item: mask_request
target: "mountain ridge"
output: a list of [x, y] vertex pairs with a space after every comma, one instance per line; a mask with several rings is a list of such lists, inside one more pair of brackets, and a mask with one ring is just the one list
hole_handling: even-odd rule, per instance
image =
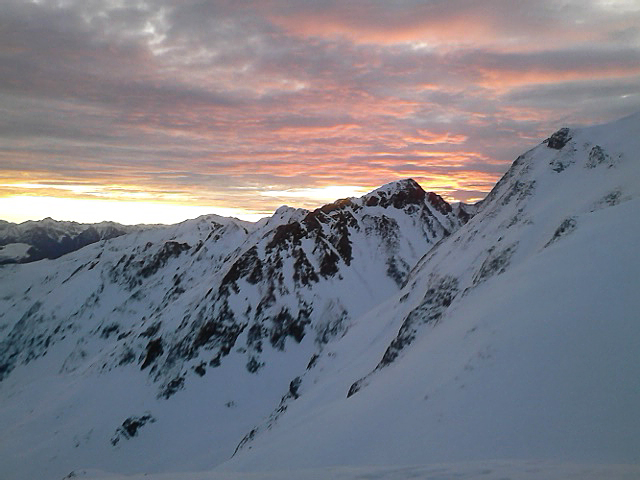
[[103, 240], [108, 240], [149, 226], [128, 226], [109, 221], [89, 224], [65, 221], [58, 221], [48, 217], [39, 221], [27, 221], [17, 224], [0, 220], [0, 264], [27, 263], [44, 259], [55, 259], [93, 243]]

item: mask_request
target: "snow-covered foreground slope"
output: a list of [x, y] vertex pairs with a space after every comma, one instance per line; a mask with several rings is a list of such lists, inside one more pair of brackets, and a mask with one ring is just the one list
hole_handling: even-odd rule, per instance
[[222, 468], [258, 472], [268, 468], [439, 463], [501, 458], [640, 464], [640, 341], [640, 254], [640, 115], [610, 125], [561, 132], [519, 158], [483, 203], [480, 211], [470, 222], [432, 249], [411, 275], [405, 289], [393, 299], [359, 319], [348, 335], [332, 345], [333, 355], [324, 359], [302, 384], [299, 397], [274, 428], [257, 437]]
[[291, 469], [275, 471], [251, 472], [222, 472], [212, 471], [192, 473], [188, 472], [156, 474], [116, 475], [98, 471], [81, 469], [74, 471], [68, 478], [75, 478], [79, 480], [328, 480], [416, 480], [577, 480], [610, 480], [636, 480], [640, 475], [640, 466], [628, 465], [567, 464], [536, 461], [524, 461], [485, 461], [450, 464], [375, 466], [348, 466], [311, 469]]
[[303, 382], [299, 398], [271, 431], [256, 437], [250, 447], [229, 461], [226, 467], [257, 471], [272, 466], [312, 467], [326, 465], [414, 464], [500, 458], [514, 458], [633, 463], [640, 462], [640, 418], [636, 413], [640, 403], [640, 257], [636, 248], [640, 243], [640, 115], [610, 125], [562, 132], [520, 157], [483, 203], [481, 210], [470, 222], [432, 249], [411, 275], [406, 288], [393, 299], [360, 319], [347, 336], [332, 345], [334, 355], [318, 365], [318, 373]]
[[519, 158], [469, 219], [410, 181], [388, 185], [360, 199], [340, 201], [312, 212], [283, 208], [257, 225], [209, 216], [177, 226], [132, 234], [84, 249], [57, 260], [0, 268], [0, 432], [0, 463], [4, 478], [60, 478], [72, 472], [79, 478], [207, 479], [310, 478], [635, 478], [640, 472], [640, 317], [640, 255], [640, 114], [609, 125], [560, 131]]

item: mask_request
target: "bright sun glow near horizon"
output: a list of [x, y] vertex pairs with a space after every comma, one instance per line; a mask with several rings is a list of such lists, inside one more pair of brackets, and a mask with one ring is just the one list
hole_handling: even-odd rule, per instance
[[74, 221], [80, 223], [98, 223], [104, 221], [113, 221], [117, 223], [128, 225], [143, 224], [174, 224], [189, 219], [208, 214], [214, 214], [227, 217], [233, 217], [249, 221], [256, 221], [268, 215], [240, 209], [211, 207], [207, 206], [173, 204], [156, 202], [94, 199], [84, 199], [32, 196], [13, 196], [0, 198], [0, 209], [2, 219], [15, 223], [20, 223], [30, 220], [41, 220], [48, 217], [61, 221]]

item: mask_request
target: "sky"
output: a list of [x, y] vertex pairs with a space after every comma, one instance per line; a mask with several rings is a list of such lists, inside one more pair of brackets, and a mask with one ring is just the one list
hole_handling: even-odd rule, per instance
[[561, 127], [603, 123], [640, 111], [640, 0], [254, 0], [1, 0], [0, 17], [0, 219], [17, 222], [48, 217], [85, 222], [113, 220], [123, 223], [170, 223], [208, 213], [252, 219], [272, 213], [281, 204], [311, 209], [338, 198], [361, 195], [385, 183], [409, 177], [448, 200], [472, 202], [483, 198], [516, 157]]

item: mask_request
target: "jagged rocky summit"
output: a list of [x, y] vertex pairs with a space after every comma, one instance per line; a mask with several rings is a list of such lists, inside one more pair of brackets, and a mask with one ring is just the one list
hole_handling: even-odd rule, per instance
[[138, 231], [88, 246], [55, 260], [0, 267], [0, 406], [0, 425], [7, 434], [0, 442], [0, 458], [9, 478], [60, 478], [80, 466], [118, 473], [185, 471], [264, 472], [333, 466], [409, 465], [500, 458], [627, 463], [640, 462], [634, 434], [640, 427], [634, 414], [638, 391], [637, 294], [640, 182], [640, 115], [609, 125], [579, 129], [562, 129], [517, 159], [487, 197], [477, 205], [454, 207], [409, 179], [388, 184], [362, 197], [341, 200], [313, 211], [283, 207], [257, 224], [210, 215], [174, 226]]

